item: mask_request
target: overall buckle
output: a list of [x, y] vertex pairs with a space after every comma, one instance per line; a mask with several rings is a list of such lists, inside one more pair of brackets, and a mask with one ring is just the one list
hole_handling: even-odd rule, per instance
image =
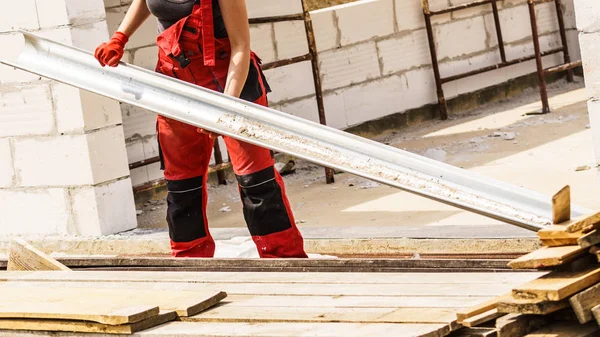
[[188, 66], [191, 62], [185, 55], [186, 54], [182, 52], [179, 56], [173, 56], [171, 53], [170, 57], [179, 62], [181, 68], [184, 68]]

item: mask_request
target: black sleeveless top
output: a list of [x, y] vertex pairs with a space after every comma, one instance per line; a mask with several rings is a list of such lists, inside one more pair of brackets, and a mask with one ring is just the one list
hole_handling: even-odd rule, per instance
[[[145, 0], [150, 11], [158, 20], [159, 32], [163, 31], [181, 19], [191, 14], [195, 1], [196, 0]], [[225, 38], [228, 36], [219, 5], [218, 0], [201, 0], [204, 1], [213, 1], [214, 34], [216, 38]]]

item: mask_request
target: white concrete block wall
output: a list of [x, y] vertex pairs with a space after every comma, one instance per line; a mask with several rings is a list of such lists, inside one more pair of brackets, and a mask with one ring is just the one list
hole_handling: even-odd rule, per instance
[[[311, 12], [319, 56], [327, 119], [330, 125], [341, 129], [388, 115], [436, 102], [436, 96], [421, 0], [363, 0]], [[486, 5], [458, 12], [432, 17], [442, 76], [449, 76], [499, 62], [495, 26], [490, 6]], [[309, 61], [266, 71], [266, 75], [273, 91], [269, 96], [270, 106], [310, 120], [319, 121]], [[251, 25], [252, 47], [266, 63], [306, 54], [307, 47], [303, 24], [299, 21]], [[533, 54], [527, 0], [506, 0], [498, 3], [508, 59], [518, 58]], [[146, 150], [154, 141], [154, 114], [123, 105], [123, 119], [130, 163], [153, 156], [155, 152]], [[443, 85], [447, 99], [478, 90], [535, 72], [535, 63], [532, 61]], [[149, 69], [153, 68], [155, 25], [154, 21], [145, 27], [129, 50], [128, 60]], [[302, 9], [299, 0], [247, 0], [250, 18], [300, 13]], [[551, 4], [536, 6], [542, 49], [546, 50], [557, 47], [560, 43], [555, 7]], [[579, 43], [576, 31], [573, 0], [565, 0], [564, 13], [572, 59], [579, 59]], [[128, 5], [127, 1], [105, 0], [109, 31], [116, 29]], [[131, 171], [134, 186], [149, 180], [151, 170], [159, 177], [158, 164]], [[429, 0], [431, 11], [465, 3], [471, 0]], [[563, 61], [559, 55], [544, 58], [544, 66], [550, 67]]]
[[[127, 161], [120, 108], [118, 102], [19, 70], [0, 65], [0, 215], [0, 235], [15, 234], [69, 234], [96, 235], [109, 234], [136, 228], [135, 208]], [[0, 40], [5, 48], [17, 47], [14, 30], [24, 29], [54, 40], [91, 51], [109, 37], [103, 0], [27, 0], [14, 3], [10, 10], [0, 12]], [[101, 191], [92, 197], [77, 200], [75, 190]], [[111, 204], [111, 211], [103, 215], [96, 210]], [[119, 214], [119, 220], [104, 215], [109, 213]]]
[[588, 106], [588, 111], [594, 144], [596, 163], [600, 166], [600, 2], [592, 0], [577, 0], [575, 3], [576, 23], [579, 33], [580, 47], [582, 58], [587, 92], [589, 97]]

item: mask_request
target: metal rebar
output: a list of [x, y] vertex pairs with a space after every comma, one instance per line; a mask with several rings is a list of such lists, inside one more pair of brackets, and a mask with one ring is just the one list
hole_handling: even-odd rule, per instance
[[576, 61], [565, 64], [560, 65], [546, 69], [545, 72], [546, 74], [550, 74], [567, 70], [571, 70], [577, 67], [583, 66], [582, 65], [582, 61], [580, 60]]
[[[564, 20], [561, 0], [555, 0], [556, 11], [559, 27], [561, 42], [564, 49], [563, 54], [564, 64], [570, 64], [571, 60], [568, 45], [568, 41], [566, 35], [566, 30]], [[574, 82], [574, 75], [573, 68], [568, 68], [567, 74], [567, 78], [568, 82]]]
[[[301, 0], [303, 10], [305, 29], [312, 68], [312, 72], [316, 98], [317, 102], [319, 122], [323, 125], [327, 125], [322, 86], [318, 60], [318, 54], [311, 16], [306, 3], [306, 0]], [[332, 168], [325, 167], [326, 184], [331, 184], [335, 182], [334, 171]]]
[[[524, 57], [508, 61], [507, 62], [489, 66], [471, 71], [456, 75], [447, 77], [441, 79], [442, 83], [446, 83], [472, 76], [491, 71], [499, 69], [521, 63], [535, 59], [537, 57], [534, 55]], [[550, 55], [562, 52], [562, 48], [556, 48], [542, 53], [542, 56]]]
[[312, 59], [312, 56], [309, 52], [308, 54], [291, 58], [272, 62], [262, 65], [262, 70], [267, 70], [280, 67], [289, 65], [301, 62], [307, 61]]
[[495, 24], [496, 32], [501, 59], [501, 60], [504, 64], [507, 61], [506, 56], [505, 48], [503, 38], [500, 21], [499, 16], [499, 12], [497, 4], [497, 0], [492, 0], [491, 2], [493, 15]]
[[249, 23], [252, 24], [273, 23], [275, 22], [294, 21], [300, 21], [304, 19], [304, 16], [301, 12], [297, 14], [285, 15], [268, 17], [254, 18], [249, 19]]
[[153, 157], [139, 161], [132, 163], [129, 164], [129, 169], [131, 170], [149, 165], [160, 161], [160, 157], [158, 156], [154, 157]]
[[[339, 169], [345, 172], [401, 189], [405, 191], [530, 230], [536, 231], [552, 223], [552, 197], [427, 158], [295, 116], [195, 85], [142, 68], [121, 62], [118, 67], [101, 67], [91, 52], [42, 38], [30, 33], [20, 31], [15, 34], [15, 42], [11, 48], [0, 49], [0, 62], [9, 66], [20, 69], [94, 93], [154, 112], [162, 116], [245, 142], [295, 156], [323, 166]], [[572, 204], [571, 218], [591, 214], [591, 210]]]
[[448, 117], [447, 108], [447, 104], [444, 96], [443, 85], [441, 78], [438, 61], [434, 38], [432, 25], [431, 20], [431, 16], [425, 8], [423, 12], [425, 20], [428, 41], [434, 75], [436, 86], [436, 91], [438, 99], [440, 114], [440, 118], [445, 121]]
[[539, 36], [538, 32], [536, 15], [535, 10], [535, 5], [533, 0], [529, 0], [528, 4], [530, 16], [530, 20], [532, 32], [532, 36], [534, 47], [536, 64], [539, 81], [539, 85], [540, 95], [542, 103], [542, 109], [541, 113], [549, 113], [550, 111], [545, 77], [539, 40]]

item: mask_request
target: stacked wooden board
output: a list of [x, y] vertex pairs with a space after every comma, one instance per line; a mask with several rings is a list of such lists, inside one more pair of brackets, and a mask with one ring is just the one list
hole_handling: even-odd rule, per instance
[[[179, 315], [178, 322], [170, 322], [135, 333], [135, 336], [177, 337], [184, 336], [290, 336], [363, 336], [444, 337], [461, 328], [456, 319], [457, 312], [490, 300], [524, 282], [535, 279], [544, 274], [539, 272], [468, 273], [372, 273], [324, 272], [320, 273], [300, 272], [145, 272], [123, 271], [47, 271], [21, 272], [0, 272], [0, 295], [25, 289], [38, 289], [31, 297], [47, 293], [60, 297], [70, 291], [83, 295], [93, 289], [102, 295], [133, 290], [146, 293], [148, 298], [161, 299], [171, 293], [192, 292], [208, 293], [224, 291], [228, 297], [213, 306], [196, 314]], [[49, 331], [56, 331], [54, 327], [47, 326], [33, 332], [0, 330], [0, 336], [46, 336]], [[96, 336], [109, 336], [106, 332], [101, 333], [97, 330], [88, 330]], [[55, 332], [52, 336], [74, 336], [65, 332]], [[171, 306], [163, 309], [173, 311], [178, 308]]]
[[226, 293], [214, 291], [161, 291], [159, 295], [156, 291], [133, 289], [100, 289], [95, 287], [83, 288], [72, 288], [65, 284], [48, 286], [32, 283], [18, 283], [8, 287], [0, 287], [0, 329], [11, 330], [59, 331], [72, 332], [99, 332], [107, 334], [130, 334], [168, 322], [195, 315], [217, 304], [226, 297]]
[[542, 248], [512, 261], [508, 265], [514, 269], [537, 269], [548, 273], [539, 278], [513, 288], [509, 293], [478, 307], [472, 308], [458, 315], [458, 321], [466, 325], [470, 322], [474, 322], [473, 326], [484, 325], [488, 326], [494, 335], [499, 337], [528, 336], [536, 336], [575, 337], [600, 336], [600, 266], [598, 257], [594, 254], [599, 250], [596, 245], [600, 245], [600, 212], [572, 220], [556, 217], [561, 222], [543, 229], [538, 232]]

